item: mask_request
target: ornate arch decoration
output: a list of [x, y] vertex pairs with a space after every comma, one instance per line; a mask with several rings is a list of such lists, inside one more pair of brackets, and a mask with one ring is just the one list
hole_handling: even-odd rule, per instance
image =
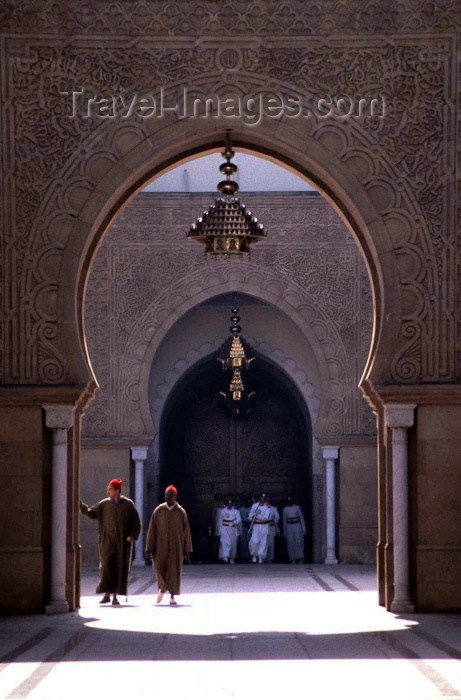
[[[211, 341], [204, 343], [199, 347], [189, 350], [185, 356], [177, 361], [164, 375], [162, 382], [158, 384], [155, 394], [150, 399], [150, 409], [155, 430], [154, 447], [158, 441], [158, 430], [161, 423], [164, 410], [170, 396], [179, 381], [195, 364], [217, 352], [219, 348], [225, 340], [224, 336]], [[248, 336], [247, 340], [256, 351], [265, 358], [269, 360], [287, 375], [298, 389], [304, 401], [311, 419], [311, 425], [315, 424], [319, 411], [321, 400], [317, 388], [310, 382], [303, 369], [299, 367], [293, 359], [287, 356], [281, 349], [272, 347], [269, 343], [260, 343], [255, 339]]]
[[[164, 120], [140, 120], [137, 115], [95, 123], [66, 121], [62, 101], [53, 85], [40, 83], [42, 92], [46, 90], [52, 116], [54, 157], [50, 170], [39, 165], [47, 158], [38, 147], [34, 168], [22, 168], [25, 190], [30, 194], [17, 222], [17, 232], [28, 230], [15, 249], [21, 303], [17, 327], [26, 328], [28, 339], [14, 372], [9, 361], [5, 363], [5, 381], [52, 384], [85, 383], [94, 379], [84, 341], [83, 303], [86, 281], [96, 248], [115, 215], [148, 180], [181, 159], [222, 145], [222, 136], [230, 120], [215, 113], [207, 120], [168, 114]], [[385, 121], [366, 117], [347, 121], [336, 116], [302, 115], [297, 120], [284, 113], [275, 119], [264, 116], [255, 128], [244, 118], [232, 120], [234, 144], [280, 161], [310, 179], [341, 214], [354, 235], [368, 267], [375, 301], [375, 329], [364, 381], [399, 383], [450, 379], [454, 368], [452, 343], [435, 348], [431, 339], [453, 334], [453, 309], [440, 307], [440, 313], [421, 315], [421, 304], [403, 305], [402, 295], [417, 286], [431, 308], [431, 281], [440, 289], [443, 262], [438, 251], [451, 244], [437, 228], [432, 199], [423, 210], [416, 192], [441, 191], [436, 182], [417, 181], [417, 164], [424, 161], [424, 139], [414, 144], [403, 169], [396, 153], [401, 116], [398, 101]], [[372, 47], [340, 46], [334, 60], [328, 40], [300, 45], [272, 38], [270, 47], [263, 46], [261, 37], [252, 35], [252, 41], [244, 47], [230, 39], [198, 44], [194, 37], [184, 37], [180, 47], [157, 46], [153, 40], [138, 47], [128, 40], [107, 48], [114, 58], [110, 79], [137, 89], [151, 83], [153, 75], [174, 90], [189, 80], [197, 90], [248, 95], [270, 88], [285, 95], [294, 91], [308, 102], [313, 96], [308, 84], [311, 71], [327, 62], [336, 77], [336, 68], [352, 50], [373, 56]], [[89, 45], [65, 38], [48, 47], [46, 38], [30, 38], [28, 56], [14, 55], [15, 45], [8, 44], [18, 77], [31, 83], [42, 80], [44, 62], [49, 67], [51, 54], [59, 61], [69, 58], [73, 83], [91, 86], [97, 81], [94, 62], [106, 60], [102, 50], [88, 62], [74, 58], [88, 56]], [[381, 46], [378, 60], [391, 71], [394, 67], [395, 49], [409, 53], [423, 70], [430, 72], [434, 59], [421, 37], [413, 38], [414, 46], [394, 38]], [[408, 276], [397, 263], [410, 242], [419, 250], [419, 267]], [[437, 94], [445, 95], [447, 70], [437, 73]], [[436, 55], [442, 67], [450, 58], [449, 40]], [[15, 81], [6, 86], [7, 105], [15, 104]], [[406, 226], [399, 230], [396, 223], [399, 215]], [[384, 336], [393, 356], [380, 343]], [[167, 61], [173, 49], [177, 61]], [[31, 129], [24, 113], [22, 123]]]
[[[415, 286], [413, 278], [399, 279], [398, 256], [404, 249], [403, 243], [396, 249], [387, 227], [386, 216], [393, 224], [397, 214], [402, 211], [407, 221], [412, 218], [405, 209], [405, 192], [401, 182], [389, 175], [385, 188], [382, 184], [383, 177], [370, 179], [367, 149], [356, 144], [350, 134], [346, 135], [332, 126], [319, 129], [316, 140], [304, 137], [290, 124], [279, 123], [277, 130], [277, 153], [273, 148], [273, 136], [270, 129], [234, 135], [234, 144], [278, 159], [310, 178], [345, 219], [356, 239], [367, 264], [374, 296], [375, 319], [372, 345], [363, 377], [381, 383], [392, 381], [414, 381], [420, 374], [420, 347], [413, 347], [414, 364], [410, 373], [399, 349], [408, 345], [401, 321], [401, 299], [404, 289]], [[113, 208], [107, 212], [108, 180], [112, 183], [122, 181], [121, 164], [119, 160], [98, 185], [99, 197], [95, 199], [95, 192], [84, 205], [80, 218], [89, 236], [93, 229], [105, 230], [113, 216]], [[136, 184], [127, 191], [134, 191], [162, 166], [152, 168], [152, 160], [145, 155], [153, 150], [150, 139], [141, 139], [139, 143], [126, 154], [125, 179], [129, 169], [143, 161], [142, 168], [138, 167]], [[216, 136], [216, 128], [211, 135], [202, 122], [203, 134], [199, 127], [190, 138], [187, 152], [178, 153], [174, 160], [214, 147], [220, 147], [221, 133]], [[75, 249], [67, 251], [71, 258], [64, 258], [63, 269], [79, 265], [78, 277], [81, 283], [86, 277], [95, 248], [87, 249], [86, 265]], [[172, 144], [156, 144], [155, 160], [165, 165], [174, 161], [169, 154]], [[388, 352], [379, 353], [379, 342], [384, 332], [387, 343], [396, 349], [390, 368]], [[113, 142], [126, 135], [126, 126], [124, 133], [113, 134]], [[92, 225], [88, 222], [96, 213], [98, 218]], [[84, 290], [81, 286], [77, 297], [82, 298]], [[358, 180], [356, 173], [364, 177], [363, 183]], [[84, 330], [81, 326], [79, 335], [82, 340]], [[423, 292], [426, 297], [428, 291], [423, 283]], [[421, 265], [415, 275], [421, 274], [422, 264], [420, 259]], [[109, 214], [110, 220], [103, 218], [104, 213]], [[99, 198], [98, 213], [94, 210]], [[349, 147], [354, 153], [349, 159]], [[413, 317], [411, 325], [419, 323]], [[413, 225], [412, 236], [417, 237]], [[131, 139], [134, 129], [129, 129]], [[175, 129], [173, 124], [168, 131]]]
[[350, 391], [351, 378], [342, 341], [331, 320], [316, 305], [303, 288], [293, 282], [287, 288], [286, 281], [278, 276], [276, 272], [261, 269], [249, 261], [244, 263], [228, 261], [220, 263], [215, 262], [204, 275], [202, 271], [192, 273], [151, 302], [130, 334], [121, 358], [116, 384], [119, 388], [112, 416], [114, 422], [111, 431], [115, 434], [153, 434], [152, 416], [149, 409], [148, 390], [150, 369], [157, 349], [168, 331], [183, 314], [204, 301], [224, 293], [236, 291], [259, 298], [271, 304], [287, 315], [304, 334], [316, 358], [322, 388], [320, 409], [317, 416], [316, 432], [324, 434], [336, 434], [348, 431], [343, 421], [348, 414], [344, 404], [345, 397]]

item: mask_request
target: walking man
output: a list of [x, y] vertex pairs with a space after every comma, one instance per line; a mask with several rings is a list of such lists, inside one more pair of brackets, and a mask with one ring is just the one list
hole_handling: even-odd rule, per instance
[[192, 548], [191, 535], [186, 511], [177, 502], [177, 489], [171, 484], [165, 491], [165, 502], [157, 506], [152, 514], [147, 532], [146, 545], [146, 554], [151, 558], [156, 575], [159, 588], [156, 603], [160, 603], [166, 591], [170, 592], [170, 605], [178, 605], [174, 597], [180, 593], [181, 576], [183, 559], [189, 559]]
[[299, 562], [303, 564], [304, 558], [304, 538], [306, 533], [305, 522], [300, 506], [294, 503], [292, 497], [287, 497], [287, 504], [283, 510], [283, 533], [287, 543], [288, 557], [291, 563]]
[[241, 519], [239, 510], [236, 509], [231, 499], [227, 499], [224, 508], [221, 509], [218, 516], [216, 526], [216, 535], [220, 537], [219, 558], [226, 563], [234, 564], [236, 560], [237, 552], [238, 539], [241, 533]]
[[251, 535], [249, 543], [249, 550], [252, 557], [252, 562], [262, 564], [267, 555], [269, 540], [269, 529], [273, 518], [271, 509], [266, 502], [267, 493], [262, 493], [258, 501], [252, 505], [249, 516], [251, 523], [250, 525]]
[[100, 563], [99, 567], [100, 579], [95, 593], [104, 593], [101, 604], [109, 603], [112, 594], [112, 605], [120, 605], [116, 595], [127, 595], [128, 576], [131, 564], [132, 542], [138, 538], [141, 527], [139, 515], [132, 500], [121, 495], [122, 479], [112, 479], [109, 483], [107, 489], [107, 497], [91, 507], [80, 501], [80, 510], [83, 515], [98, 521], [99, 531], [99, 553]]

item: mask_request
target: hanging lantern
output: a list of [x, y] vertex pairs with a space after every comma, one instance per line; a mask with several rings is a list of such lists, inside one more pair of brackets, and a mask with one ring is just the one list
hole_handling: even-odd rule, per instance
[[192, 225], [187, 235], [188, 239], [195, 240], [205, 245], [205, 256], [211, 256], [250, 255], [250, 245], [266, 238], [263, 227], [239, 199], [234, 196], [238, 191], [239, 187], [235, 181], [231, 180], [231, 176], [237, 172], [237, 166], [231, 160], [235, 154], [232, 148], [230, 137], [230, 131], [226, 131], [226, 137], [225, 150], [221, 153], [227, 162], [221, 164], [220, 172], [226, 175], [226, 180], [222, 180], [217, 186], [218, 192], [224, 196], [217, 199]]
[[218, 360], [223, 371], [232, 371], [232, 377], [230, 381], [229, 388], [226, 392], [222, 391], [219, 392], [220, 402], [221, 407], [235, 417], [246, 414], [251, 410], [254, 402], [255, 391], [246, 391], [242, 377], [242, 372], [248, 371], [255, 358], [247, 355], [251, 350], [240, 334], [241, 328], [239, 324], [240, 318], [238, 314], [239, 309], [235, 306], [232, 310], [230, 330], [232, 334], [223, 345], [218, 355]]

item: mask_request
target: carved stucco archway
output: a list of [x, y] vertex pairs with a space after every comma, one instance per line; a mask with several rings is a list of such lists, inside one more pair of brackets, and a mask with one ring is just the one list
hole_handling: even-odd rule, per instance
[[[375, 377], [380, 381], [390, 381], [397, 370], [407, 380], [414, 378], [417, 366], [410, 373], [397, 350], [389, 367], [389, 352], [379, 353], [379, 341], [385, 328], [387, 344], [397, 349], [409, 343], [402, 335], [401, 322], [401, 296], [409, 286], [408, 279], [399, 280], [397, 258], [389, 231], [398, 225], [400, 237], [405, 237], [404, 222], [407, 234], [414, 233], [410, 214], [404, 210], [405, 191], [395, 187], [396, 179], [391, 177], [387, 183], [370, 175], [371, 163], [364, 176], [364, 164], [368, 164], [369, 158], [363, 148], [359, 157], [356, 143], [349, 151], [346, 135], [334, 127], [324, 126], [317, 142], [298, 132], [290, 125], [269, 123], [266, 132], [234, 134], [234, 143], [259, 151], [273, 153], [274, 140], [278, 148], [277, 154], [281, 160], [296, 166], [300, 172], [308, 173], [340, 211], [353, 231], [368, 265], [375, 299], [375, 331], [366, 374], [369, 378]], [[81, 377], [83, 372], [83, 326], [78, 334], [70, 319], [73, 315], [66, 288], [80, 285], [77, 297], [77, 317], [81, 317], [81, 305], [85, 282], [92, 257], [103, 232], [117, 210], [135, 189], [159, 168], [172, 160], [171, 151], [176, 151], [176, 158], [183, 157], [185, 152], [178, 152], [175, 125], [171, 125], [162, 136], [155, 144], [145, 139], [118, 160], [98, 184], [82, 207], [70, 234], [72, 245], [66, 247], [61, 270], [67, 279], [62, 279], [63, 294], [59, 294], [60, 316], [68, 329], [61, 354], [69, 358], [69, 373]], [[218, 146], [223, 131], [215, 128], [211, 134], [202, 124], [203, 133], [191, 133], [189, 153], [198, 152], [206, 146]], [[112, 147], [127, 134], [127, 126], [113, 133]], [[358, 181], [355, 172], [361, 171], [363, 182]], [[381, 210], [374, 204], [384, 201]], [[420, 273], [415, 268], [410, 274], [416, 276]], [[420, 294], [425, 294], [423, 287], [419, 285]], [[135, 174], [129, 171], [136, 166]], [[121, 184], [114, 191], [115, 183]], [[420, 257], [422, 250], [416, 248]], [[81, 193], [81, 182], [77, 186]], [[413, 344], [415, 334], [411, 332]]]
[[[179, 359], [164, 373], [163, 380], [157, 385], [155, 394], [151, 396], [149, 403], [153, 423], [156, 430], [155, 436], [150, 448], [150, 458], [153, 462], [155, 470], [159, 457], [159, 430], [162, 420], [163, 413], [176, 386], [193, 367], [210, 356], [214, 356], [226, 339], [222, 336], [210, 341], [206, 342], [197, 348], [191, 348], [184, 356]], [[287, 356], [282, 349], [273, 347], [265, 342], [258, 342], [255, 338], [249, 337], [245, 339], [257, 353], [281, 370], [291, 381], [296, 386], [309, 414], [311, 425], [315, 425], [321, 402], [317, 387], [309, 380], [304, 370], [298, 366], [294, 359]]]
[[[165, 118], [140, 120], [137, 114], [113, 119], [66, 122], [61, 97], [52, 89], [48, 102], [56, 123], [63, 124], [58, 137], [64, 158], [53, 164], [52, 174], [32, 219], [24, 224], [31, 233], [23, 246], [24, 260], [20, 273], [22, 301], [20, 327], [27, 328], [32, 342], [24, 343], [24, 354], [5, 363], [5, 382], [56, 384], [84, 384], [94, 380], [84, 342], [83, 303], [86, 280], [96, 248], [118, 210], [153, 176], [183, 158], [222, 145], [224, 130], [232, 125], [234, 144], [276, 158], [310, 178], [343, 216], [354, 235], [369, 269], [375, 302], [375, 333], [362, 387], [375, 383], [407, 383], [454, 380], [454, 345], [443, 340], [454, 332], [452, 305], [441, 298], [436, 313], [428, 313], [440, 288], [441, 271], [453, 264], [453, 258], [440, 256], [440, 249], [450, 250], [449, 239], [442, 240], [433, 218], [434, 200], [428, 197], [423, 210], [416, 195], [423, 183], [418, 175], [425, 159], [415, 146], [404, 172], [395, 151], [401, 116], [398, 100], [385, 120], [363, 118], [346, 120], [333, 116], [324, 119], [312, 112], [308, 119], [262, 118], [255, 129], [241, 118], [230, 120], [214, 114], [202, 119], [166, 114]], [[158, 48], [153, 39], [145, 40], [141, 50], [123, 40], [110, 50], [123, 58], [114, 62], [110, 79], [142, 88], [151, 83], [154, 67], [170, 91], [179, 90], [186, 79], [202, 94], [226, 93], [231, 88], [238, 95], [259, 94], [269, 88], [284, 94], [296, 94], [309, 105], [314, 97], [305, 71], [311, 63], [335, 66], [330, 46], [291, 41], [289, 50], [272, 38], [269, 48], [256, 35], [246, 47], [233, 41], [187, 38], [181, 48], [175, 47], [177, 61], [171, 62], [169, 47]], [[433, 57], [422, 38], [414, 37], [409, 53], [421, 81], [423, 73], [433, 80]], [[27, 60], [15, 57], [17, 75], [40, 76], [42, 42], [35, 38], [36, 47]], [[74, 84], [94, 85], [95, 54], [90, 62], [72, 62]], [[70, 51], [85, 55], [86, 45], [65, 40], [53, 49], [63, 62]], [[379, 59], [392, 71], [393, 46], [383, 48]], [[331, 78], [322, 86], [321, 71], [317, 74], [317, 87], [331, 93]], [[439, 92], [446, 88], [444, 71], [437, 75]], [[424, 185], [424, 192], [436, 191], [433, 179]], [[437, 54], [437, 60], [445, 61], [448, 45]], [[424, 126], [424, 115], [415, 115], [419, 125]], [[360, 79], [354, 89], [363, 88]]]
[[150, 371], [157, 349], [173, 324], [192, 308], [207, 300], [225, 293], [235, 291], [253, 296], [271, 304], [285, 314], [303, 333], [316, 358], [322, 387], [318, 392], [321, 400], [319, 409], [315, 414], [314, 432], [318, 435], [332, 435], [348, 432], [344, 423], [345, 417], [350, 415], [344, 404], [350, 394], [352, 377], [350, 373], [342, 340], [331, 319], [315, 305], [315, 300], [294, 281], [288, 287], [286, 280], [273, 271], [263, 270], [250, 262], [226, 261], [188, 275], [158, 298], [153, 300], [134, 327], [126, 344], [120, 362], [120, 369], [114, 385], [118, 387], [114, 406], [112, 430], [114, 434], [154, 435], [157, 427], [153, 425], [148, 396]]
[[[455, 82], [450, 79], [455, 53], [455, 38], [449, 34], [428, 43], [424, 34], [385, 36], [377, 47], [375, 39], [345, 36], [340, 40], [308, 33], [301, 38], [266, 26], [267, 19], [250, 16], [242, 27], [243, 35], [208, 37], [206, 28], [191, 36], [179, 31], [180, 41], [168, 31], [159, 43], [154, 33], [138, 43], [127, 37], [23, 36], [21, 43], [8, 38], [5, 45], [6, 80], [4, 109], [6, 129], [20, 145], [35, 135], [33, 158], [26, 147], [8, 151], [4, 201], [12, 203], [4, 270], [16, 281], [5, 325], [9, 347], [2, 370], [4, 384], [84, 384], [94, 380], [85, 347], [83, 319], [84, 289], [94, 253], [111, 220], [129, 199], [151, 177], [182, 158], [222, 145], [223, 131], [231, 125], [235, 144], [276, 158], [309, 177], [342, 214], [354, 234], [369, 268], [375, 300], [376, 326], [365, 378], [376, 383], [451, 382], [456, 378], [455, 352], [454, 281], [446, 289], [443, 279], [455, 280], [454, 220], [449, 208], [456, 181], [444, 176], [454, 136]], [[359, 94], [388, 75], [405, 90], [404, 99], [392, 91], [394, 81], [388, 80], [386, 100], [391, 107], [382, 118], [341, 118], [338, 114], [324, 118], [314, 111], [307, 118], [263, 117], [255, 128], [242, 118], [226, 119], [213, 113], [206, 119], [194, 119], [170, 113], [159, 118], [141, 120], [137, 113], [105, 119], [70, 118], [58, 86], [64, 74], [70, 85], [84, 85], [89, 94], [126, 87], [139, 94], [154, 82], [173, 91], [187, 85], [203, 94], [259, 94], [269, 89], [284, 95], [296, 94], [305, 105], [322, 95]], [[420, 84], [425, 86], [423, 109], [406, 118], [405, 105], [420, 104]], [[34, 102], [23, 99], [25, 95], [40, 95], [40, 106], [47, 108], [47, 124]], [[348, 69], [348, 65], [368, 65], [366, 85], [361, 71]]]
[[[4, 292], [1, 378], [7, 404], [18, 400], [9, 387], [34, 387], [22, 393], [30, 403], [44, 403], [44, 389], [53, 391], [60, 402], [72, 401], [93, 378], [85, 347], [83, 316], [84, 289], [94, 253], [113, 217], [148, 178], [182, 157], [220, 145], [228, 120], [194, 122], [172, 118], [148, 124], [135, 119], [76, 123], [64, 115], [59, 88], [84, 84], [91, 94], [123, 86], [134, 92], [152, 85], [199, 84], [207, 90], [242, 84], [245, 89], [291, 87], [304, 96], [314, 87], [318, 96], [383, 89], [391, 107], [383, 122], [347, 124], [334, 119], [308, 122], [264, 119], [256, 131], [233, 120], [235, 144], [277, 157], [310, 177], [332, 200], [353, 229], [370, 270], [376, 303], [376, 329], [365, 377], [375, 384], [424, 384], [408, 388], [407, 401], [436, 385], [434, 401], [445, 401], [444, 389], [459, 403], [455, 382], [460, 378], [459, 285], [459, 228], [457, 162], [459, 9], [454, 2], [435, 9], [402, 3], [392, 9], [365, 1], [362, 12], [351, 14], [321, 2], [313, 14], [308, 4], [293, 0], [279, 4], [217, 3], [176, 7], [174, 3], [86, 4], [82, 12], [49, 1], [28, 4], [24, 13], [13, 2], [4, 7], [2, 52], [3, 80], [2, 118], [5, 152], [2, 181], [4, 210], [2, 275]], [[453, 549], [447, 553], [415, 552], [418, 569], [412, 580], [421, 595], [421, 605], [459, 605], [459, 562]], [[387, 515], [391, 504], [382, 481], [383, 559], [392, 551]], [[436, 450], [429, 465], [440, 479], [449, 479]], [[37, 475], [43, 472], [43, 453], [40, 448], [32, 459]], [[23, 590], [23, 573], [9, 580], [9, 590]], [[449, 556], [453, 582], [446, 590], [445, 557]], [[443, 522], [443, 507], [434, 504], [432, 521]], [[389, 567], [385, 573], [387, 597], [393, 592]], [[47, 541], [47, 521], [36, 542]], [[22, 505], [18, 501], [16, 523], [23, 521]], [[418, 527], [418, 540], [425, 543], [428, 535]], [[386, 437], [383, 431], [381, 457], [383, 466]], [[450, 527], [441, 532], [452, 543]], [[418, 510], [417, 522], [428, 519]], [[431, 530], [438, 542], [441, 530]]]
[[[321, 141], [332, 138], [335, 146], [344, 153], [344, 162], [334, 158], [332, 152], [320, 142], [310, 142], [307, 148], [308, 154], [294, 153], [293, 141], [300, 143], [300, 133], [293, 133], [293, 127], [280, 124], [277, 130], [277, 143], [280, 147], [279, 155], [289, 153], [282, 159], [294, 162], [294, 154], [298, 159], [298, 170], [310, 172], [311, 178], [317, 182], [323, 182], [323, 190], [328, 192], [330, 201], [341, 202], [340, 209], [354, 232], [368, 265], [375, 301], [375, 328], [369, 360], [363, 376], [384, 383], [398, 377], [401, 381], [413, 381], [420, 370], [420, 353], [418, 349], [421, 332], [416, 321], [408, 322], [404, 335], [401, 323], [401, 303], [403, 295], [413, 310], [414, 296], [410, 278], [420, 276], [421, 261], [421, 249], [411, 246], [418, 251], [420, 266], [415, 266], [405, 278], [399, 281], [398, 260], [388, 228], [392, 230], [397, 226], [401, 237], [407, 232], [414, 234], [411, 218], [403, 209], [404, 192], [391, 190], [398, 181], [394, 177], [392, 185], [371, 177], [368, 166], [365, 178], [366, 186], [360, 183], [352, 173], [354, 169], [360, 170], [369, 159], [365, 152], [359, 158], [356, 145], [350, 157], [345, 136], [328, 127], [318, 136]], [[244, 137], [252, 137], [253, 147], [262, 152], [267, 151], [264, 135], [255, 138], [252, 132]], [[139, 159], [141, 149], [145, 159], [148, 144], [144, 143], [129, 154], [129, 158]], [[94, 213], [95, 201], [84, 206], [83, 220], [88, 220]], [[382, 214], [375, 205], [374, 199], [386, 201]], [[379, 342], [384, 333], [386, 337], [386, 346], [380, 353]], [[106, 209], [107, 203], [100, 192], [99, 201], [102, 210]], [[427, 293], [419, 282], [417, 286], [419, 296]], [[289, 137], [288, 143], [281, 143], [278, 131], [282, 137]], [[407, 347], [408, 357], [402, 357], [401, 349]], [[395, 349], [393, 356], [389, 356], [389, 346]], [[123, 168], [119, 162], [111, 171]], [[200, 141], [199, 136], [195, 133], [192, 141]], [[113, 173], [115, 181], [120, 178], [120, 173]], [[106, 227], [101, 220], [99, 230]], [[237, 145], [239, 140], [236, 134], [234, 140]], [[249, 142], [245, 141], [242, 145], [249, 147]], [[213, 136], [208, 133], [206, 139]], [[275, 135], [270, 138], [272, 144]], [[307, 158], [310, 167], [306, 167]]]
[[[376, 266], [377, 252], [371, 244], [372, 238], [371, 231], [376, 233], [378, 245], [384, 256], [388, 258], [394, 254], [391, 252], [392, 244], [382, 219], [379, 215], [365, 189], [356, 182], [351, 183], [351, 173], [347, 167], [338, 162], [335, 166], [335, 171], [341, 171], [345, 181], [344, 186], [354, 191], [354, 203], [351, 202], [351, 210], [348, 222], [349, 226], [352, 224], [354, 231], [359, 231], [359, 237], [362, 243], [361, 248], [367, 260], [375, 298], [376, 324], [378, 329], [384, 318], [381, 301], [382, 297], [382, 284], [388, 287], [388, 293], [387, 300], [394, 312], [386, 317], [386, 331], [388, 339], [394, 335], [396, 341], [400, 328], [396, 320], [399, 314], [394, 310], [400, 306], [399, 293], [399, 286], [396, 279], [397, 271], [395, 261], [384, 269], [384, 273]], [[309, 159], [313, 157], [313, 151], [319, 151], [318, 158], [326, 163], [330, 161], [327, 166], [330, 170], [332, 154], [320, 142], [314, 142], [310, 147]], [[379, 333], [375, 332], [367, 370], [370, 371], [372, 364], [371, 360], [376, 349]], [[367, 219], [372, 219], [368, 225], [358, 212], [358, 207], [360, 203]], [[253, 148], [263, 153], [269, 149], [262, 147], [256, 148], [254, 143]], [[299, 170], [305, 172], [309, 169], [305, 166], [298, 165]], [[145, 143], [140, 147], [135, 148], [136, 153], [140, 148], [145, 154]], [[235, 145], [239, 144], [238, 138], [235, 134], [234, 139]], [[94, 213], [94, 207], [88, 203], [84, 208], [90, 207]], [[293, 147], [291, 143], [287, 149], [292, 153]], [[290, 134], [292, 140], [296, 140], [296, 134]], [[84, 213], [83, 218], [88, 219], [91, 215]], [[327, 179], [331, 179], [331, 174], [325, 172]], [[195, 135], [192, 140], [197, 141], [199, 136]], [[311, 178], [319, 180], [320, 176], [313, 178], [311, 169]], [[249, 147], [248, 141], [241, 145]], [[257, 141], [265, 141], [259, 136]], [[194, 151], [200, 151], [200, 147], [196, 147]], [[214, 135], [208, 134], [207, 138], [214, 137]], [[120, 163], [113, 167], [119, 169]], [[356, 225], [356, 221], [360, 221], [360, 226]], [[219, 146], [219, 141], [212, 145]], [[292, 159], [284, 158], [292, 163]], [[343, 215], [345, 207], [341, 207]], [[287, 127], [288, 132], [293, 127]], [[273, 135], [269, 141], [273, 142]], [[210, 146], [209, 139], [206, 146]], [[139, 158], [139, 153], [134, 157]], [[135, 154], [130, 154], [132, 158]], [[70, 259], [68, 264], [72, 264]], [[252, 132], [249, 136], [253, 136]], [[360, 235], [363, 231], [364, 235]]]
[[[159, 491], [160, 477], [160, 429], [163, 423], [164, 413], [177, 386], [193, 369], [208, 358], [215, 358], [218, 350], [225, 340], [224, 336], [213, 339], [196, 348], [192, 348], [182, 357], [176, 360], [172, 366], [164, 373], [162, 381], [157, 384], [155, 393], [151, 396], [149, 404], [153, 423], [158, 429], [149, 447], [147, 461], [150, 471], [150, 499], [153, 504], [158, 502], [162, 496]], [[317, 387], [311, 382], [303, 369], [299, 367], [294, 359], [286, 355], [282, 349], [274, 347], [266, 342], [260, 342], [248, 335], [246, 340], [261, 358], [278, 369], [297, 390], [309, 417], [310, 426], [315, 425], [321, 402]], [[322, 478], [323, 464], [322, 453], [313, 430], [309, 457], [311, 471]], [[322, 522], [316, 521], [314, 525], [314, 540], [317, 544], [317, 556], [321, 556]], [[322, 492], [318, 485], [313, 496], [319, 498]], [[322, 512], [323, 507], [320, 502], [317, 506], [317, 512]]]

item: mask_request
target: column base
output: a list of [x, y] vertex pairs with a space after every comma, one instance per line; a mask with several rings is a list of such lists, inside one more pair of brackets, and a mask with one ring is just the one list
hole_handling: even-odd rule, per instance
[[324, 563], [327, 565], [337, 565], [338, 563], [338, 561], [335, 557], [327, 556]]
[[146, 564], [145, 560], [143, 559], [134, 559], [132, 562], [132, 567], [144, 567]]
[[64, 600], [62, 601], [53, 601], [46, 605], [45, 610], [46, 614], [60, 614], [69, 612], [69, 603]]
[[391, 602], [390, 611], [393, 613], [414, 613], [416, 607], [408, 600], [395, 600]]

